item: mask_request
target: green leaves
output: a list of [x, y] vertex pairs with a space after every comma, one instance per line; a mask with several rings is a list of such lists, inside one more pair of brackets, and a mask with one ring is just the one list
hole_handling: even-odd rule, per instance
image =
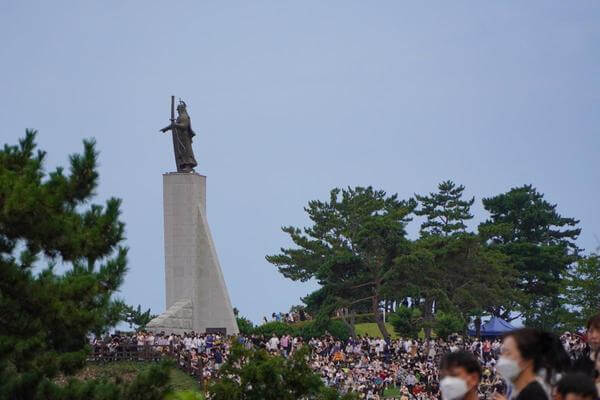
[[[465, 187], [449, 180], [439, 183], [437, 192], [404, 201], [370, 187], [364, 188], [332, 189], [328, 201], [312, 200], [305, 209], [312, 223], [304, 229], [289, 226], [283, 228], [295, 245], [267, 258], [287, 278], [303, 281], [314, 279], [321, 285], [320, 289], [303, 299], [314, 314], [327, 315], [343, 309], [342, 320], [359, 312], [372, 312], [383, 334], [385, 328], [381, 322], [380, 306], [401, 302], [419, 305], [426, 326], [433, 326], [436, 311], [456, 313], [464, 320], [489, 314], [510, 320], [523, 316], [527, 324], [553, 329], [565, 307], [566, 296], [561, 281], [580, 256], [575, 242], [580, 232], [577, 220], [561, 216], [557, 211], [557, 206], [546, 201], [543, 195], [530, 185], [525, 185], [482, 201], [490, 217], [478, 226], [478, 232], [468, 232], [466, 222], [474, 217], [470, 212], [476, 198], [463, 199]], [[420, 238], [410, 241], [406, 239], [406, 225], [411, 221], [412, 213], [424, 217]]]
[[434, 329], [438, 337], [445, 339], [452, 334], [456, 333], [461, 334], [465, 333], [466, 327], [466, 322], [463, 317], [459, 314], [455, 313], [451, 313], [440, 311], [435, 314]]
[[582, 229], [576, 227], [579, 221], [559, 215], [556, 210], [557, 206], [546, 201], [543, 195], [530, 185], [514, 188], [508, 192], [483, 200], [484, 207], [490, 214], [490, 218], [479, 226], [480, 235], [491, 246], [506, 255], [516, 270], [517, 278], [515, 286], [521, 293], [515, 305], [504, 309], [498, 308], [492, 310], [495, 315], [510, 320], [512, 312], [519, 311], [525, 318], [525, 324], [551, 330], [557, 328], [557, 316], [562, 305], [559, 298], [560, 282], [571, 265], [579, 259], [579, 250], [575, 242]]
[[447, 236], [459, 232], [464, 232], [466, 228], [465, 221], [474, 218], [470, 212], [470, 208], [475, 201], [474, 197], [469, 200], [462, 200], [463, 192], [465, 188], [461, 185], [458, 186], [453, 182], [449, 180], [438, 184], [438, 193], [432, 193], [428, 196], [414, 195], [420, 203], [421, 208], [415, 211], [415, 214], [419, 216], [426, 216], [427, 220], [421, 226], [421, 235], [438, 235]]
[[281, 250], [281, 254], [266, 256], [267, 261], [278, 267], [279, 271], [287, 278], [303, 281], [314, 279], [324, 287], [318, 302], [323, 306], [327, 304], [329, 312], [342, 307], [353, 309], [366, 302], [375, 314], [383, 334], [387, 337], [378, 306], [380, 297], [387, 287], [387, 275], [394, 265], [394, 259], [406, 249], [407, 245], [405, 226], [410, 220], [409, 216], [417, 204], [414, 200], [398, 200], [397, 195], [388, 196], [384, 191], [369, 188], [357, 187], [345, 189], [332, 189], [328, 203], [317, 200], [310, 201], [305, 209], [313, 225], [303, 229], [292, 227], [284, 227], [283, 231], [289, 235], [296, 247]]
[[[121, 319], [124, 304], [112, 297], [122, 283], [127, 269], [127, 248], [122, 246], [124, 225], [120, 220], [120, 199], [110, 198], [104, 206], [89, 203], [98, 182], [97, 157], [94, 140], [84, 141], [83, 153], [70, 156], [69, 175], [60, 167], [46, 175], [44, 169], [44, 151], [36, 151], [35, 131], [29, 130], [17, 146], [5, 145], [0, 154], [0, 399], [65, 398], [140, 398], [135, 388], [143, 388], [144, 398], [162, 398], [168, 377], [163, 370], [154, 370], [149, 377], [141, 376], [134, 386], [127, 388], [104, 382], [72, 382], [65, 387], [57, 387], [52, 380], [59, 373], [70, 375], [83, 366], [87, 355], [87, 335], [91, 332], [102, 333]], [[46, 268], [38, 264], [44, 255], [51, 260]], [[55, 267], [60, 262], [67, 270], [57, 275]]]
[[600, 311], [600, 256], [597, 254], [591, 254], [590, 256], [582, 258], [576, 263], [568, 269], [564, 279], [561, 283], [561, 294], [565, 304], [558, 317], [562, 323], [562, 328], [566, 330], [578, 330], [585, 326], [588, 319]]
[[[220, 371], [221, 379], [212, 382], [208, 389], [212, 400], [287, 400], [306, 399], [323, 400], [327, 399], [334, 400], [340, 399], [339, 394], [333, 390], [326, 389], [319, 376], [312, 371], [306, 361], [309, 353], [306, 347], [294, 352], [288, 359], [278, 356], [271, 356], [264, 349], [248, 350], [234, 342], [229, 358]], [[353, 396], [346, 396], [342, 398], [350, 400]]]
[[98, 205], [91, 205], [88, 210], [80, 213], [75, 206], [84, 204], [92, 195], [97, 184], [96, 159], [97, 155], [93, 141], [84, 142], [84, 154], [71, 156], [71, 172], [69, 176], [63, 175], [63, 168], [58, 168], [46, 177], [42, 166], [44, 152], [39, 152], [37, 157], [33, 159], [36, 131], [27, 131], [25, 139], [21, 140], [20, 147], [6, 145], [0, 156], [0, 212], [2, 227], [0, 234], [4, 242], [12, 242], [6, 252], [11, 252], [15, 241], [23, 240], [32, 253], [44, 252], [49, 257], [60, 257], [66, 261], [75, 261], [81, 258], [89, 258], [96, 260], [112, 252], [123, 239], [124, 225], [118, 219], [120, 212], [120, 200], [113, 198], [108, 200], [105, 207]]
[[408, 337], [416, 339], [418, 336], [423, 324], [421, 311], [417, 308], [413, 308], [400, 306], [395, 311], [395, 312], [389, 315], [389, 321], [394, 328], [394, 331], [399, 335], [404, 338]]
[[481, 233], [486, 232], [486, 238], [497, 244], [504, 244], [516, 242], [525, 242], [535, 244], [544, 244], [548, 245], [565, 244], [573, 249], [577, 248], [574, 242], [582, 230], [574, 227], [580, 222], [572, 218], [564, 218], [556, 212], [557, 205], [545, 201], [543, 195], [530, 185], [512, 188], [509, 192], [482, 200], [484, 207], [490, 214], [490, 218], [479, 226]]
[[135, 307], [123, 304], [123, 306], [120, 313], [119, 318], [129, 324], [130, 328], [135, 325], [137, 330], [144, 329], [149, 322], [157, 316], [151, 313], [151, 309], [149, 307], [146, 311], [142, 311], [141, 306], [142, 305], [138, 305], [136, 309]]

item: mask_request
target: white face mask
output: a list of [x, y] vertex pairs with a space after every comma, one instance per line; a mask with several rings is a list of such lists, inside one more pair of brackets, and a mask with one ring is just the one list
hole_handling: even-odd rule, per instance
[[466, 383], [463, 379], [455, 377], [444, 377], [440, 382], [440, 389], [442, 396], [442, 400], [454, 400], [462, 398], [469, 390]]
[[496, 365], [497, 370], [506, 380], [511, 381], [515, 381], [518, 376], [519, 376], [521, 372], [521, 368], [516, 361], [511, 359], [507, 357], [500, 357]]

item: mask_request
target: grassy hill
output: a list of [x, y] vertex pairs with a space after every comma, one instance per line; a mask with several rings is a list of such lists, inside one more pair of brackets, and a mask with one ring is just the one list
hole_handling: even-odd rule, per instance
[[[120, 362], [100, 363], [88, 363], [76, 376], [77, 378], [86, 379], [103, 378], [112, 381], [119, 379], [126, 381], [130, 381], [134, 379], [136, 375], [149, 367], [153, 364], [149, 362], [121, 361]], [[182, 371], [176, 368], [171, 368], [171, 385], [176, 391], [191, 390], [199, 390], [200, 386], [194, 379]]]
[[[363, 336], [367, 334], [372, 337], [383, 337], [376, 323], [361, 323], [355, 325], [356, 334], [359, 335], [363, 335]], [[386, 327], [390, 335], [390, 337], [394, 339], [398, 337], [398, 336], [394, 331], [393, 327], [390, 323], [386, 323]]]
[[[382, 337], [378, 327], [377, 327], [376, 323], [362, 323], [358, 324], [355, 324], [356, 335], [363, 335], [367, 334], [372, 337]], [[393, 327], [390, 323], [386, 323], [386, 327], [392, 339], [395, 339], [399, 337], [394, 331]], [[425, 338], [425, 333], [422, 329], [418, 336], [420, 340]], [[435, 338], [436, 336], [435, 332], [432, 332], [432, 337]]]

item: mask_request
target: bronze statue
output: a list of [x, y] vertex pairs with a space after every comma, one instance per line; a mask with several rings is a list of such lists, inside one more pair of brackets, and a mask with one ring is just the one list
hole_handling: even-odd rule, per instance
[[174, 117], [174, 95], [171, 98], [171, 124], [160, 131], [163, 132], [172, 131], [175, 157], [177, 172], [181, 172], [185, 173], [194, 172], [194, 169], [197, 165], [193, 152], [192, 145], [192, 138], [196, 135], [192, 129], [190, 117], [188, 115], [185, 102], [180, 100], [177, 109], [178, 115], [176, 119]]

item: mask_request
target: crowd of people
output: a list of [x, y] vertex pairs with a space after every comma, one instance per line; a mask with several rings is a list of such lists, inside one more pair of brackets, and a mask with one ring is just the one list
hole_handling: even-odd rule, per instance
[[273, 312], [271, 315], [271, 319], [268, 319], [265, 315], [263, 318], [264, 323], [272, 322], [274, 321], [278, 322], [293, 323], [302, 321], [311, 320], [312, 319], [311, 315], [307, 313], [304, 309], [300, 308], [300, 309], [291, 311], [287, 313], [279, 312]]
[[[482, 398], [497, 400], [512, 399], [548, 399], [567, 400], [578, 399], [595, 400], [598, 396], [600, 361], [600, 313], [588, 323], [586, 336], [566, 333], [559, 337], [552, 334], [529, 328], [518, 329], [496, 339], [479, 339], [454, 335], [445, 339], [440, 338], [429, 340], [401, 339], [385, 340], [381, 338], [357, 337], [342, 341], [328, 335], [306, 341], [289, 335], [265, 337], [255, 335], [232, 338], [248, 348], [263, 348], [271, 353], [287, 357], [306, 344], [310, 349], [309, 365], [322, 379], [325, 384], [343, 393], [354, 392], [362, 399], [373, 400], [382, 399], [385, 391], [400, 400], [461, 399], [471, 400]], [[95, 358], [117, 358], [119, 352], [125, 352], [136, 357], [160, 358], [164, 353], [176, 359], [180, 366], [204, 383], [216, 378], [229, 353], [232, 339], [213, 334], [185, 333], [181, 335], [140, 332], [134, 335], [114, 335], [109, 338], [93, 340]], [[567, 397], [567, 393], [576, 393], [579, 397]]]

